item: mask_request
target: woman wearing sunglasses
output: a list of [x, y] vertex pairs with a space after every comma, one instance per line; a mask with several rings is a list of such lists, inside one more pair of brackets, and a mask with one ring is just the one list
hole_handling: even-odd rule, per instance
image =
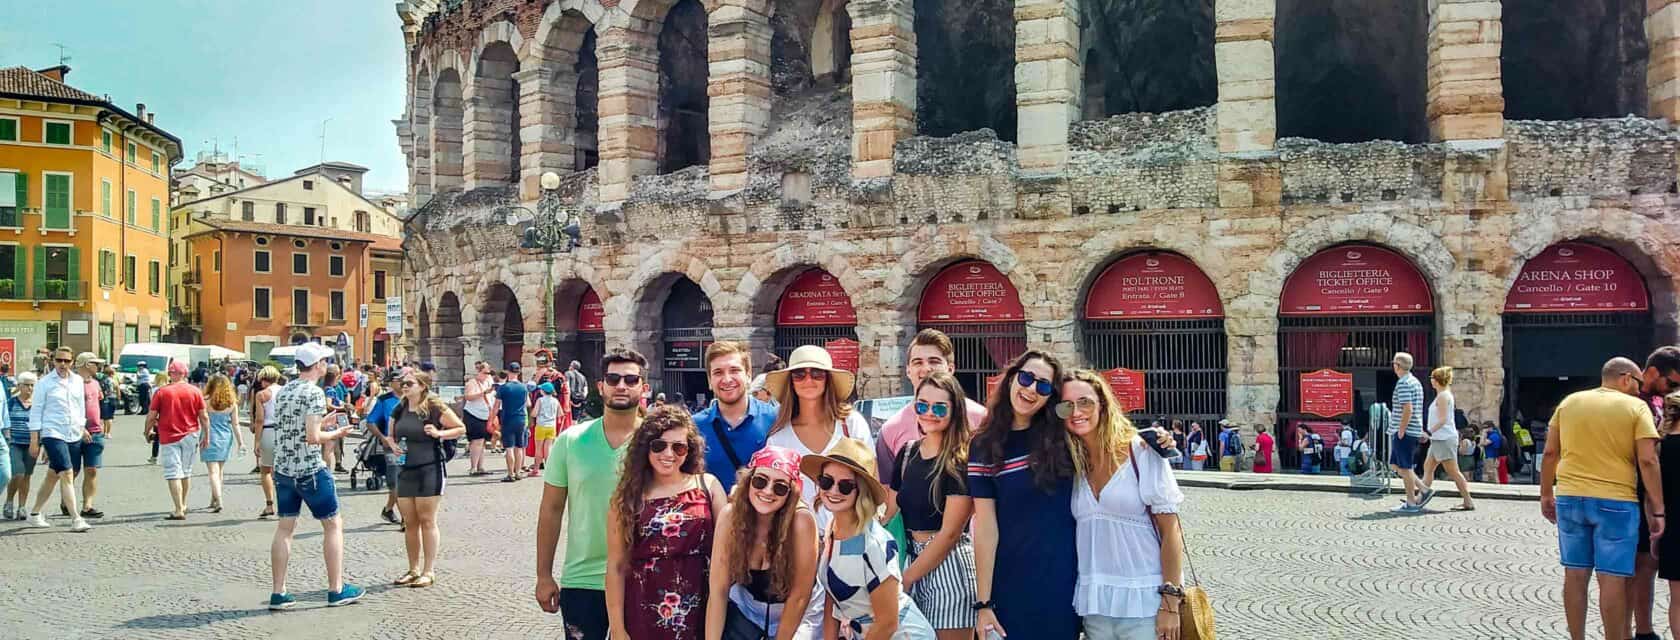
[[839, 638], [842, 626], [850, 631], [847, 637], [874, 640], [934, 640], [936, 636], [930, 624], [903, 589], [896, 542], [877, 519], [878, 507], [887, 500], [887, 492], [876, 477], [877, 469], [873, 449], [849, 438], [836, 445], [828, 454], [804, 456], [799, 464], [803, 474], [820, 488], [819, 501], [833, 516], [826, 535], [818, 574], [828, 593], [824, 617], [823, 638], [831, 640]]
[[967, 490], [968, 443], [972, 432], [964, 409], [967, 401], [959, 382], [952, 375], [940, 371], [926, 376], [917, 387], [913, 406], [916, 428], [922, 437], [901, 448], [895, 462], [887, 518], [901, 512], [909, 544], [909, 564], [903, 574], [903, 586], [942, 640], [965, 640], [972, 638], [974, 627], [974, 553], [967, 529], [974, 507]]
[[[788, 368], [767, 373], [766, 385], [780, 405], [778, 416], [767, 439], [767, 444], [787, 448], [803, 456], [826, 453], [846, 438], [860, 440], [873, 452], [875, 444], [872, 432], [863, 416], [852, 411], [848, 401], [853, 391], [855, 378], [852, 372], [836, 369], [828, 352], [820, 346], [807, 345], [798, 348], [790, 355]], [[800, 498], [804, 504], [815, 509], [816, 488], [812, 485], [805, 485]], [[824, 531], [830, 518], [826, 510], [816, 509], [818, 531]]]
[[403, 376], [398, 384], [399, 403], [392, 413], [392, 435], [387, 436], [386, 446], [403, 460], [398, 476], [397, 487], [398, 507], [402, 517], [409, 570], [395, 581], [395, 585], [419, 588], [431, 586], [436, 579], [433, 572], [441, 536], [436, 517], [445, 483], [443, 441], [457, 439], [465, 432], [465, 425], [432, 390], [432, 378], [424, 372], [414, 372]]
[[824, 592], [816, 581], [817, 531], [813, 510], [797, 499], [802, 486], [798, 454], [783, 447], [767, 446], [755, 453], [740, 471], [737, 482], [719, 517], [712, 549], [709, 602], [716, 603], [706, 609], [705, 640], [813, 640], [822, 624]]
[[677, 405], [655, 408], [633, 433], [607, 519], [607, 570], [605, 580], [609, 636], [614, 640], [700, 640], [703, 632], [709, 586], [708, 576], [716, 514], [722, 511], [726, 499], [720, 481], [704, 471], [703, 442], [689, 415]]
[[1125, 415], [1108, 384], [1096, 372], [1078, 369], [1063, 379], [1061, 399], [1054, 410], [1074, 438], [1074, 465], [1080, 475], [1071, 505], [1077, 525], [1078, 579], [1073, 601], [1075, 610], [1083, 617], [1085, 637], [1091, 640], [1177, 640], [1179, 636], [1180, 577], [1183, 546], [1177, 514], [1183, 497], [1169, 464], [1149, 450]]
[[1052, 355], [1031, 349], [1011, 363], [991, 396], [987, 421], [971, 443], [968, 482], [975, 509], [974, 540], [976, 567], [976, 635], [982, 640], [1013, 635], [1023, 640], [1075, 640], [1081, 624], [1072, 605], [1077, 572], [1075, 550], [1075, 522], [1070, 508], [1075, 474], [1067, 432], [1054, 417], [1051, 400], [1060, 398], [1061, 365]]

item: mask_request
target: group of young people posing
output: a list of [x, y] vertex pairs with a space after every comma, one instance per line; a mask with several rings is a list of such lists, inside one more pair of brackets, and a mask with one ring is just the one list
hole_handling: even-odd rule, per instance
[[[694, 416], [673, 405], [643, 411], [636, 402], [646, 392], [645, 357], [617, 348], [602, 359], [603, 417], [562, 433], [548, 459], [538, 530], [537, 602], [547, 611], [561, 613], [568, 638], [635, 640], [833, 639], [1066, 639], [1178, 639], [1182, 545], [1177, 515], [1183, 499], [1168, 462], [1141, 440], [1108, 386], [1095, 371], [1068, 371], [1050, 354], [1030, 350], [1010, 363], [986, 407], [969, 399], [951, 371], [953, 348], [947, 335], [928, 329], [915, 336], [905, 361], [915, 400], [884, 424], [878, 437], [848, 403], [856, 379], [818, 346], [801, 347], [764, 380], [772, 401], [750, 397], [751, 355], [744, 344], [718, 341], [704, 353], [714, 403]], [[562, 523], [569, 534], [558, 582], [553, 566]]]

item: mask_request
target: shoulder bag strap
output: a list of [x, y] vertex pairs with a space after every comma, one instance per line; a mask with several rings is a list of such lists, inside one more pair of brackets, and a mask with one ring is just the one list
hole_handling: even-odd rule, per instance
[[[1190, 575], [1194, 585], [1201, 586], [1194, 567], [1193, 557], [1189, 550], [1187, 540], [1183, 532], [1183, 524], [1184, 520], [1182, 514], [1178, 514], [1179, 518], [1181, 543], [1186, 565], [1189, 569]], [[1128, 462], [1136, 478], [1141, 501], [1141, 473], [1136, 462], [1136, 452], [1135, 451]], [[1146, 512], [1149, 516], [1150, 523], [1156, 536], [1158, 545], [1162, 544], [1158, 525], [1155, 521], [1153, 510], [1145, 503]]]
[[720, 443], [726, 455], [735, 469], [738, 469], [742, 466], [742, 462], [725, 432], [718, 424], [722, 418], [721, 411], [715, 415], [711, 421], [711, 428], [715, 436]]

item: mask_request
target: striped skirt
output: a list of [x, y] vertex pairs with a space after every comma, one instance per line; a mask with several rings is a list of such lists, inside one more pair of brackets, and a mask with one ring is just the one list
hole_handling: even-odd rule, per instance
[[[977, 621], [973, 605], [976, 600], [975, 583], [976, 578], [973, 547], [969, 535], [965, 533], [939, 566], [908, 588], [908, 593], [934, 629], [959, 629], [972, 628]], [[911, 540], [909, 558], [910, 564], [923, 553], [928, 544]]]

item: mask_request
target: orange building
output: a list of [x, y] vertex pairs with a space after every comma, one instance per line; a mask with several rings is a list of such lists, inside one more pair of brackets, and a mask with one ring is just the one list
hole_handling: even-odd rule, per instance
[[20, 355], [25, 364], [36, 347], [64, 345], [112, 357], [128, 342], [155, 340], [168, 330], [165, 263], [168, 253], [167, 211], [170, 167], [183, 156], [180, 140], [155, 125], [142, 104], [130, 113], [102, 97], [65, 85], [66, 66], [34, 71], [24, 67], [0, 68], [0, 363]]

